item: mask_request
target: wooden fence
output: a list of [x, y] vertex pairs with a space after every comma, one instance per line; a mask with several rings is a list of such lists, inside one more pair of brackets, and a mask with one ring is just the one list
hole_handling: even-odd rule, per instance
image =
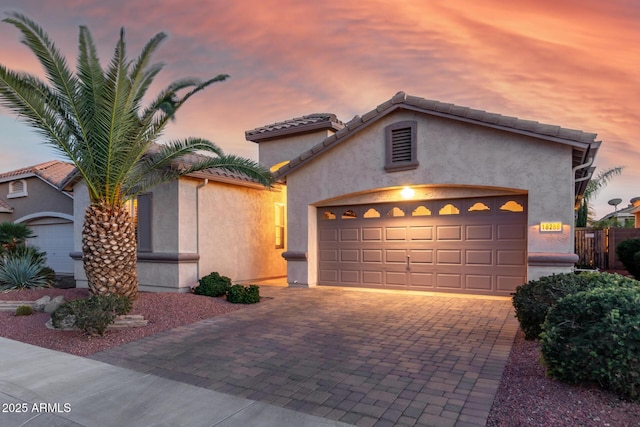
[[589, 228], [575, 228], [575, 253], [579, 256], [578, 267], [595, 267], [601, 270], [624, 270], [624, 266], [616, 257], [615, 249], [619, 243], [625, 240], [633, 238], [640, 238], [640, 229], [612, 228], [601, 230], [597, 230]]

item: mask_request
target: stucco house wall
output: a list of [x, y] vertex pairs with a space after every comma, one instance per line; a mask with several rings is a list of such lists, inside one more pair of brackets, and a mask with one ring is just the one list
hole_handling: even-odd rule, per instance
[[12, 221], [24, 222], [38, 216], [44, 216], [42, 213], [48, 212], [70, 216], [73, 214], [73, 199], [68, 195], [63, 193], [56, 188], [36, 177], [25, 178], [28, 196], [24, 197], [6, 199], [9, 192], [10, 181], [0, 183], [0, 195], [5, 198], [13, 209], [12, 217]]
[[[72, 274], [73, 264], [68, 254], [72, 251], [73, 194], [62, 190], [59, 185], [74, 168], [71, 164], [55, 160], [36, 165], [11, 171], [0, 173], [0, 222], [12, 222], [25, 224], [31, 228], [36, 236], [28, 240], [27, 244], [39, 247], [47, 255], [47, 265], [54, 269], [58, 274]], [[19, 189], [24, 191], [15, 191]]]
[[[156, 187], [150, 192], [151, 251], [138, 250], [138, 276], [141, 291], [175, 291], [186, 292], [197, 283], [198, 279], [214, 271], [231, 278], [235, 283], [256, 281], [286, 276], [286, 263], [281, 254], [286, 248], [275, 249], [275, 213], [273, 205], [286, 203], [286, 192], [282, 188], [266, 189], [260, 186], [227, 179], [217, 182], [219, 176], [203, 174], [198, 177], [185, 177]], [[75, 276], [78, 287], [88, 287], [81, 260], [81, 237], [83, 212], [89, 201], [85, 186], [79, 182], [74, 189], [77, 195], [75, 208], [76, 224], [75, 256], [76, 260]]]

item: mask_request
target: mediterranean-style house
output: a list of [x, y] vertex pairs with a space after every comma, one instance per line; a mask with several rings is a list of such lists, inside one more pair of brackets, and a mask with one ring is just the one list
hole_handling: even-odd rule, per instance
[[499, 295], [509, 295], [520, 284], [547, 274], [571, 271], [577, 258], [573, 250], [574, 211], [593, 171], [593, 161], [600, 144], [593, 134], [415, 97], [400, 92], [374, 109], [343, 124], [330, 114], [311, 115], [246, 131], [246, 139], [258, 143], [261, 163], [276, 168], [276, 177], [287, 186], [287, 273], [288, 284], [302, 286], [335, 285]]
[[73, 249], [73, 192], [62, 190], [61, 185], [74, 170], [74, 166], [69, 163], [55, 160], [11, 171], [0, 173], [0, 222], [12, 222], [25, 224], [34, 231], [35, 237], [28, 239], [27, 244], [36, 246], [46, 253], [48, 266], [55, 270], [58, 275], [72, 275], [74, 270], [73, 260], [68, 255]]
[[[345, 123], [332, 114], [312, 114], [246, 131], [246, 139], [258, 144], [260, 163], [272, 169], [278, 183], [269, 190], [244, 176], [216, 170], [198, 172], [157, 187], [130, 203], [137, 227], [140, 290], [147, 291], [188, 291], [200, 277], [215, 271], [244, 283], [278, 279], [292, 286], [332, 285], [495, 295], [509, 295], [520, 284], [547, 274], [571, 271], [577, 259], [573, 246], [574, 209], [580, 200], [593, 171], [593, 161], [600, 145], [594, 134], [415, 97], [400, 92], [376, 108]], [[81, 232], [85, 207], [90, 203], [83, 182], [76, 178], [66, 180], [62, 187], [73, 194], [75, 279], [78, 287], [87, 287], [81, 260]]]

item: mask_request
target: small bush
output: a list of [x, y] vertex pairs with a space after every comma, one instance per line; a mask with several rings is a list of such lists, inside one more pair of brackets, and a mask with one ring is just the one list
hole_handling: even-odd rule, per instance
[[549, 375], [554, 378], [574, 384], [584, 384], [595, 383], [626, 398], [640, 400], [640, 288], [597, 288], [567, 296], [550, 309], [543, 327], [541, 338], [541, 353]]
[[608, 288], [628, 287], [632, 288], [640, 286], [640, 282], [617, 274], [584, 272], [579, 274], [570, 273], [547, 276], [518, 287], [513, 295], [513, 303], [518, 320], [527, 340], [537, 339], [542, 331], [542, 326], [549, 310], [563, 297], [581, 291], [603, 287]]
[[57, 328], [66, 327], [65, 323], [70, 315], [74, 317], [73, 325], [90, 335], [104, 335], [108, 326], [114, 322], [116, 316], [126, 314], [131, 310], [132, 304], [129, 298], [110, 294], [104, 295], [94, 295], [85, 299], [75, 300], [63, 304], [54, 311], [51, 316], [53, 326]]
[[28, 316], [34, 313], [34, 308], [30, 305], [22, 305], [17, 307], [15, 312], [15, 316]]
[[216, 297], [220, 297], [226, 295], [231, 285], [231, 279], [225, 276], [221, 276], [218, 272], [213, 272], [206, 276], [202, 277], [199, 281], [199, 286], [194, 289], [194, 294]]
[[637, 279], [640, 280], [640, 239], [626, 239], [616, 246], [616, 254], [618, 258], [622, 263], [627, 271]]
[[251, 304], [260, 302], [259, 287], [256, 285], [243, 286], [241, 285], [234, 285], [229, 288], [227, 295], [227, 301], [232, 303]]

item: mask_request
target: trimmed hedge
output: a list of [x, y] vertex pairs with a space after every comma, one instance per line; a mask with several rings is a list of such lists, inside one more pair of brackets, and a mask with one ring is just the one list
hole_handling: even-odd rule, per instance
[[546, 276], [517, 287], [512, 300], [518, 320], [527, 340], [537, 339], [542, 331], [542, 325], [549, 311], [562, 298], [578, 292], [599, 288], [636, 288], [640, 287], [640, 282], [617, 274], [589, 272], [579, 274], [569, 273]]
[[541, 354], [549, 376], [574, 384], [593, 383], [631, 399], [640, 400], [640, 291], [639, 287], [619, 288], [598, 288], [569, 295], [559, 301], [548, 311], [541, 336]]

